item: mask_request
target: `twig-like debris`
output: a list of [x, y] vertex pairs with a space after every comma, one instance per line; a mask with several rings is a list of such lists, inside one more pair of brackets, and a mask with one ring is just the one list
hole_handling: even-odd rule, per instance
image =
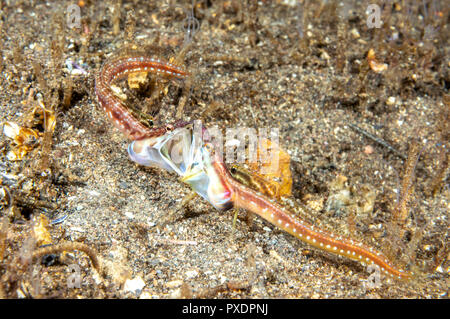
[[206, 288], [199, 292], [195, 297], [195, 299], [211, 298], [215, 297], [218, 293], [234, 290], [250, 290], [251, 286], [245, 283], [235, 282], [229, 282], [210, 288]]
[[408, 201], [413, 191], [413, 187], [412, 186], [414, 178], [414, 173], [418, 160], [420, 156], [419, 147], [419, 143], [414, 140], [411, 144], [409, 149], [408, 156], [407, 160], [406, 160], [404, 172], [402, 180], [402, 184], [401, 188], [400, 199], [394, 212], [394, 218], [400, 225], [404, 225], [405, 222], [408, 215]]
[[25, 240], [22, 246], [19, 251], [18, 258], [19, 264], [23, 266], [28, 266], [32, 260], [32, 252], [36, 244], [36, 239], [34, 236], [30, 236], [25, 239]]
[[64, 79], [64, 83], [63, 88], [64, 86], [63, 95], [63, 101], [62, 103], [63, 107], [67, 109], [70, 105], [72, 97], [73, 91], [73, 81], [71, 77], [66, 77], [68, 78]]
[[135, 15], [133, 10], [129, 10], [131, 11], [128, 11], [126, 16], [125, 31], [126, 40], [130, 42], [131, 43], [133, 43], [135, 39], [136, 19]]
[[429, 193], [434, 196], [438, 193], [441, 188], [443, 182], [445, 178], [447, 169], [448, 169], [450, 161], [450, 153], [446, 150], [444, 146], [441, 146], [438, 156], [439, 163], [434, 176], [430, 183], [429, 189]]
[[[41, 147], [41, 157], [38, 164], [38, 168], [41, 173], [47, 170], [49, 166], [49, 154], [51, 149], [52, 143], [53, 128], [49, 127], [55, 124], [49, 124], [48, 122], [49, 120], [47, 116], [47, 110], [41, 101], [39, 104], [42, 110], [44, 119], [44, 132]], [[54, 101], [56, 105], [56, 93], [52, 97], [53, 103]], [[52, 104], [50, 107], [50, 112], [54, 113], [54, 108]]]
[[6, 247], [6, 240], [9, 223], [8, 217], [2, 217], [4, 218], [0, 218], [0, 262], [2, 262], [4, 256], [4, 252]]
[[78, 250], [84, 252], [91, 260], [93, 266], [100, 274], [101, 270], [101, 265], [99, 260], [97, 256], [97, 252], [94, 249], [83, 243], [75, 242], [65, 242], [67, 243], [62, 243], [55, 245], [40, 248], [35, 250], [32, 255], [33, 259], [39, 258], [39, 257], [50, 254], [61, 253], [65, 251], [69, 251]]
[[166, 239], [162, 239], [161, 242], [164, 243], [178, 245], [194, 245], [194, 246], [198, 244], [197, 241], [179, 240]]
[[380, 138], [375, 136], [368, 132], [355, 125], [350, 123], [349, 126], [353, 129], [359, 133], [385, 147], [394, 153], [401, 158], [405, 160], [407, 159], [407, 157], [388, 143]]
[[[47, 82], [42, 74], [42, 68], [40, 64], [36, 61], [33, 61], [32, 65], [33, 67], [34, 73], [38, 82], [39, 87], [43, 94], [44, 98], [44, 99], [48, 99], [49, 94], [50, 90], [49, 90]], [[49, 103], [45, 103], [43, 104], [47, 104]]]
[[[408, 157], [405, 163], [404, 171], [401, 185], [400, 196], [395, 208], [392, 213], [392, 221], [390, 224], [392, 228], [391, 236], [393, 241], [397, 247], [404, 247], [402, 239], [403, 239], [407, 230], [406, 223], [408, 216], [408, 203], [414, 189], [413, 185], [414, 179], [414, 175], [421, 152], [420, 151], [420, 145], [417, 140], [413, 140], [409, 147]], [[421, 238], [421, 234], [417, 232], [413, 232], [409, 247], [416, 247]], [[411, 252], [411, 248], [406, 250]], [[411, 256], [411, 254], [407, 254], [407, 256]]]
[[120, 32], [120, 8], [122, 4], [122, 2], [121, 0], [117, 0], [115, 4], [113, 6], [112, 16], [113, 30], [113, 35], [117, 36]]
[[[0, 218], [0, 263], [3, 261], [4, 253], [6, 246], [7, 230], [8, 232], [9, 222], [8, 217], [2, 217], [4, 218]], [[3, 284], [4, 283], [0, 282], [0, 299], [5, 299], [6, 295], [4, 291]]]

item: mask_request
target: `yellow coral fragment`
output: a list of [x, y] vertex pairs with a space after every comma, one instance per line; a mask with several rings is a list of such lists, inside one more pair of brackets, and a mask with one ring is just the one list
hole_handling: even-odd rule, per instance
[[19, 125], [13, 122], [3, 122], [3, 134], [7, 137], [11, 139], [14, 143], [11, 150], [7, 154], [7, 158], [11, 161], [15, 161], [22, 160], [24, 156], [34, 148], [38, 143], [39, 137], [39, 133], [35, 130], [19, 126]]
[[128, 75], [128, 84], [130, 88], [134, 89], [138, 89], [144, 84], [147, 82], [147, 78], [148, 72], [139, 72], [137, 73], [132, 73]]
[[51, 236], [48, 230], [49, 223], [47, 218], [44, 214], [40, 214], [35, 225], [34, 224], [33, 231], [34, 237], [38, 246], [47, 245], [52, 243]]
[[381, 62], [376, 61], [375, 56], [375, 51], [372, 49], [371, 48], [368, 52], [367, 57], [369, 65], [372, 70], [377, 73], [380, 73], [387, 70], [388, 69], [388, 65], [384, 63], [379, 63]]
[[232, 167], [237, 171], [233, 176], [241, 182], [272, 198], [279, 199], [282, 197], [289, 197], [292, 193], [292, 176], [290, 168], [290, 156], [275, 143], [267, 139], [262, 139], [258, 145], [257, 150], [258, 162], [246, 162], [248, 169], [235, 165]]
[[[289, 197], [292, 193], [292, 176], [290, 168], [290, 156], [277, 144], [267, 139], [262, 139], [258, 145], [257, 151], [257, 155], [260, 160], [262, 157], [262, 152], [271, 156], [271, 160], [260, 163], [249, 163], [250, 169], [261, 173], [261, 177], [267, 180], [269, 184], [278, 184], [279, 188], [278, 197]], [[272, 160], [274, 155], [278, 162]]]

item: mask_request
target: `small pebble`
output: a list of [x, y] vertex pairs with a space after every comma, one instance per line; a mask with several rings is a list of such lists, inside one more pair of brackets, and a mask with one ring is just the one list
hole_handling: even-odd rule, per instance
[[134, 218], [134, 214], [130, 212], [125, 212], [124, 214], [127, 218], [132, 219]]
[[386, 104], [390, 106], [394, 105], [396, 101], [395, 97], [392, 96], [388, 98], [386, 102]]
[[127, 183], [122, 181], [122, 182], [119, 183], [119, 188], [123, 189], [127, 189], [129, 187]]
[[124, 291], [127, 292], [131, 292], [136, 294], [139, 295], [144, 287], [145, 287], [145, 283], [141, 277], [137, 277], [131, 280], [130, 279], [126, 280], [125, 284], [124, 285]]
[[191, 279], [198, 276], [198, 272], [196, 270], [193, 270], [185, 272], [186, 277], [187, 279]]
[[365, 146], [364, 151], [365, 154], [369, 155], [373, 153], [374, 152], [374, 148], [370, 145], [366, 145], [368, 146]]

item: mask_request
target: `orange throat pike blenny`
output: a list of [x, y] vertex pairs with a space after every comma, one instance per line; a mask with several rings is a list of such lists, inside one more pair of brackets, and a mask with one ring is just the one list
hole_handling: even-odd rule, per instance
[[[176, 143], [169, 143], [172, 136], [167, 132], [173, 132], [186, 126], [185, 122], [177, 122], [159, 127], [149, 127], [140, 122], [129, 110], [119, 98], [115, 96], [111, 88], [112, 83], [132, 73], [143, 72], [165, 76], [170, 79], [185, 79], [189, 74], [180, 67], [158, 58], [143, 56], [119, 57], [107, 63], [102, 67], [95, 80], [95, 91], [99, 104], [112, 122], [123, 134], [133, 141], [129, 148], [130, 157], [140, 164], [157, 166], [168, 169], [182, 175], [182, 180], [188, 184], [198, 193], [217, 208], [223, 210], [233, 207], [245, 209], [260, 216], [269, 222], [317, 249], [358, 261], [365, 265], [373, 264], [378, 266], [384, 273], [394, 278], [406, 280], [412, 278], [412, 273], [400, 269], [395, 266], [381, 253], [354, 240], [336, 235], [328, 231], [321, 230], [310, 223], [298, 217], [268, 197], [263, 195], [235, 180], [230, 174], [225, 164], [203, 144], [198, 150], [193, 150], [192, 155], [182, 167], [173, 164], [170, 157], [163, 151], [169, 148], [186, 148]], [[186, 132], [182, 132], [183, 136], [187, 136]]]

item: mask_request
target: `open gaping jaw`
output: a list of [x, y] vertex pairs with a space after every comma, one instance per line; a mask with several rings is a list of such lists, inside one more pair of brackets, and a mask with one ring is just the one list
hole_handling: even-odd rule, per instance
[[150, 138], [134, 141], [128, 146], [128, 152], [131, 159], [139, 164], [147, 166], [159, 167], [178, 174], [183, 182], [188, 184], [198, 194], [208, 201], [216, 208], [222, 210], [226, 210], [232, 207], [231, 192], [222, 182], [212, 164], [213, 160], [213, 155], [210, 147], [208, 147], [202, 142], [200, 134], [195, 134], [192, 125], [188, 125], [170, 132], [162, 136], [154, 138]]

